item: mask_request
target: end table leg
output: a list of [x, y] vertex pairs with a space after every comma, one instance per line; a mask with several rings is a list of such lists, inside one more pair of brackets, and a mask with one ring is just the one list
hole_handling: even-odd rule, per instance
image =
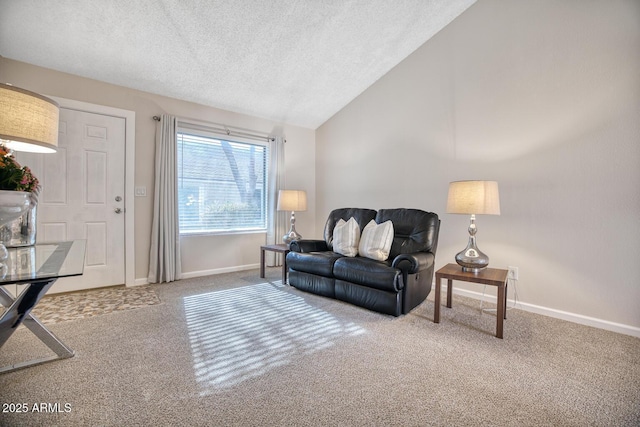
[[265, 276], [265, 251], [262, 247], [261, 249], [260, 262], [260, 278], [264, 278]]
[[439, 323], [440, 319], [440, 306], [441, 282], [441, 278], [437, 276], [436, 277], [435, 297], [434, 314], [434, 323]]
[[287, 274], [288, 276], [288, 267], [286, 258], [289, 251], [286, 251], [283, 255], [283, 284], [288, 284], [288, 279]]
[[283, 253], [282, 272], [282, 283], [284, 286], [287, 282], [287, 270], [286, 257], [286, 253]]
[[507, 304], [508, 286], [508, 282], [509, 281], [505, 282], [504, 301], [504, 319], [508, 318], [507, 317]]
[[503, 323], [505, 315], [505, 285], [500, 285], [502, 286], [498, 286], [497, 309], [497, 314], [496, 337], [503, 339]]
[[448, 279], [447, 282], [447, 307], [450, 308], [452, 307], [452, 284], [453, 280], [452, 279]]

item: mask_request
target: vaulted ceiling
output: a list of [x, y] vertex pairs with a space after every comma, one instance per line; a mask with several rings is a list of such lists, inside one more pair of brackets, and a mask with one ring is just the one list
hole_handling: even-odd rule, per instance
[[337, 112], [473, 4], [475, 0], [129, 0], [89, 1], [85, 0], [0, 0], [0, 56], [122, 86], [286, 123], [315, 129]]

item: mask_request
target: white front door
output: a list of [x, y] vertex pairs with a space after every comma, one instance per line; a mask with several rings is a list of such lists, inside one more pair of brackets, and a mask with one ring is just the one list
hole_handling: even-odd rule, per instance
[[40, 181], [42, 188], [39, 198], [37, 212], [37, 243], [78, 239], [87, 239], [84, 275], [77, 277], [59, 279], [48, 293], [64, 292], [115, 285], [125, 284], [125, 217], [124, 213], [125, 181], [125, 118], [60, 108], [59, 150], [54, 154], [15, 153], [20, 164], [29, 166]]

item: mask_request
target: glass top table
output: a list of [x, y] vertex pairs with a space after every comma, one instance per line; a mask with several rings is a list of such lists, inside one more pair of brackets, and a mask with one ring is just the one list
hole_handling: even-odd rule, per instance
[[[6, 308], [0, 318], [0, 349], [20, 325], [24, 325], [56, 354], [56, 356], [24, 362], [6, 367], [0, 369], [0, 373], [8, 372], [53, 360], [72, 357], [75, 353], [63, 343], [36, 318], [30, 314], [32, 310], [55, 282], [58, 278], [83, 275], [86, 244], [85, 240], [70, 241], [38, 244], [26, 247], [8, 248], [9, 256], [5, 264], [0, 265], [0, 303]], [[10, 285], [17, 285], [13, 295], [10, 291]], [[18, 287], [25, 289], [18, 292]]]

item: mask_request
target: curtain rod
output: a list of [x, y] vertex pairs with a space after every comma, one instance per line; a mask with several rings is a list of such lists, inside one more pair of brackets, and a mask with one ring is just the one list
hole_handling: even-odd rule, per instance
[[[177, 117], [177, 120], [184, 123], [198, 125], [198, 123], [202, 124], [208, 130], [217, 133], [229, 136], [238, 136], [247, 138], [260, 140], [275, 141], [275, 137], [269, 135], [265, 133], [265, 135], [260, 135], [256, 133], [246, 132], [239, 130], [231, 130], [228, 126], [221, 124], [194, 119]], [[154, 121], [160, 121], [161, 117], [156, 115], [152, 117]], [[214, 126], [221, 126], [221, 128], [217, 128]], [[284, 140], [285, 144], [286, 140]]]

